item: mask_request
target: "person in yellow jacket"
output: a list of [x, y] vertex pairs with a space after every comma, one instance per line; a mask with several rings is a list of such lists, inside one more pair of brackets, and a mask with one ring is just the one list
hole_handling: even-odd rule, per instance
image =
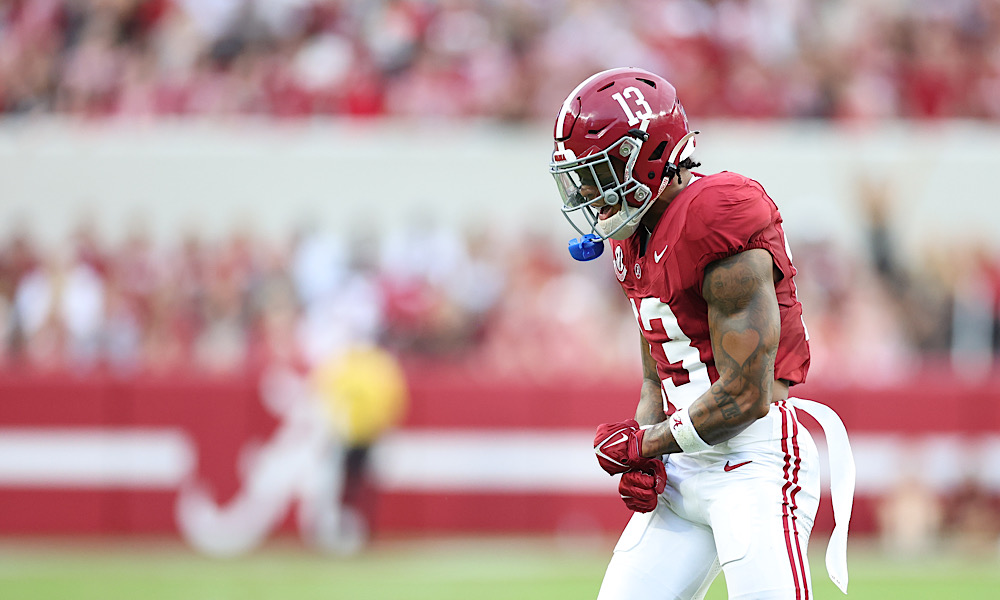
[[386, 431], [399, 424], [403, 417], [408, 400], [408, 391], [404, 374], [396, 358], [381, 348], [366, 345], [353, 347], [317, 365], [312, 374], [314, 391], [323, 404], [330, 419], [333, 432], [343, 447], [343, 465], [337, 465], [335, 470], [343, 472], [343, 492], [340, 498], [343, 507], [362, 519], [366, 529], [370, 528], [375, 509], [375, 487], [370, 477], [369, 458], [371, 447]]

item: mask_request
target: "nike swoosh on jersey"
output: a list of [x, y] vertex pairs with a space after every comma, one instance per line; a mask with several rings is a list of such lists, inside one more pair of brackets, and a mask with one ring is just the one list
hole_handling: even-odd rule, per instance
[[669, 245], [665, 245], [662, 250], [658, 253], [654, 252], [654, 263], [658, 263], [659, 261], [665, 253]]
[[752, 462], [752, 460], [748, 460], [734, 465], [730, 465], [729, 460], [724, 467], [724, 472], [729, 472], [743, 466]]

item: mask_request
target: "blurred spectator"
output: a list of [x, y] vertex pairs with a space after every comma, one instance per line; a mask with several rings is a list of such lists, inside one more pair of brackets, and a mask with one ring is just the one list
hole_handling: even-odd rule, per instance
[[48, 367], [69, 366], [91, 366], [98, 360], [104, 308], [104, 285], [99, 275], [91, 266], [64, 253], [57, 253], [48, 257], [47, 261], [28, 272], [19, 280], [14, 297], [14, 306], [19, 322], [19, 329], [25, 337], [27, 354], [34, 363]]
[[628, 64], [661, 72], [688, 95], [683, 99], [704, 117], [772, 118], [777, 117], [872, 119], [1000, 118], [1000, 3], [994, 0], [941, 3], [905, 0], [873, 6], [860, 0], [797, 2], [790, 0], [624, 0], [613, 5], [592, 0], [527, 1], [523, 0], [386, 0], [362, 3], [339, 0], [120, 0], [16, 0], [0, 4], [0, 114], [60, 113], [86, 117], [148, 118], [163, 115], [267, 114], [284, 117], [319, 115], [389, 115], [523, 119], [543, 117], [574, 82], [598, 69]]
[[976, 554], [990, 557], [995, 556], [1000, 542], [1000, 499], [975, 478], [970, 477], [949, 494], [945, 507], [945, 532], [958, 550], [972, 554]]
[[389, 353], [376, 347], [362, 344], [343, 349], [316, 366], [310, 374], [313, 391], [330, 420], [331, 441], [340, 451], [333, 453], [336, 463], [330, 466], [333, 473], [341, 479], [339, 497], [331, 499], [337, 509], [349, 514], [347, 518], [354, 521], [357, 535], [354, 544], [344, 544], [344, 531], [325, 541], [330, 548], [357, 551], [367, 542], [377, 511], [377, 487], [370, 469], [371, 449], [386, 432], [400, 423], [409, 400], [405, 376], [396, 359]]
[[879, 531], [884, 550], [895, 556], [910, 557], [932, 553], [936, 548], [935, 544], [939, 543], [944, 510], [938, 497], [915, 476], [906, 476], [881, 498], [878, 511]]

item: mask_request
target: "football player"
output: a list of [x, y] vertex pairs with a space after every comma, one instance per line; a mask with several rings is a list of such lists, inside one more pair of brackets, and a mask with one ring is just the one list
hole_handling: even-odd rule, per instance
[[846, 531], [853, 499], [853, 462], [843, 425], [834, 412], [821, 404], [789, 397], [789, 388], [805, 380], [810, 360], [808, 338], [795, 288], [795, 271], [776, 205], [758, 182], [730, 171], [707, 176], [694, 172], [695, 138], [674, 87], [662, 77], [640, 69], [620, 68], [596, 73], [576, 87], [561, 105], [555, 124], [551, 170], [562, 198], [564, 214], [582, 235], [570, 242], [570, 253], [580, 261], [598, 257], [609, 242], [613, 268], [640, 327], [643, 379], [635, 418], [599, 425], [594, 445], [600, 466], [611, 475], [621, 474], [619, 489], [624, 503], [635, 512], [615, 548], [599, 594], [600, 600], [701, 598], [720, 570], [724, 572], [730, 599], [806, 599], [812, 596], [806, 550], [821, 494], [817, 447], [797, 416], [799, 411], [809, 412], [824, 428], [831, 457], [831, 483], [836, 525], [827, 554], [827, 571], [846, 594]]

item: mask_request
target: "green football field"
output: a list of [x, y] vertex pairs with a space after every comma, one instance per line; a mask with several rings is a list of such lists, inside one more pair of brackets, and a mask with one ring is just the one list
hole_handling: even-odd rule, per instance
[[[177, 545], [99, 541], [90, 543], [7, 539], [0, 541], [0, 598], [7, 600], [63, 599], [114, 600], [297, 600], [318, 599], [413, 600], [490, 599], [546, 600], [595, 598], [613, 540], [600, 539], [488, 539], [381, 541], [361, 556], [343, 558], [312, 553], [291, 542], [274, 542], [251, 555], [236, 559], [212, 559], [200, 557]], [[852, 547], [850, 557], [851, 581], [849, 598], [854, 600], [895, 599], [1000, 599], [1000, 559], [950, 556], [892, 561], [876, 552]], [[820, 553], [811, 560], [817, 599], [844, 597], [826, 577]], [[718, 600], [727, 597], [721, 576], [707, 597]]]

